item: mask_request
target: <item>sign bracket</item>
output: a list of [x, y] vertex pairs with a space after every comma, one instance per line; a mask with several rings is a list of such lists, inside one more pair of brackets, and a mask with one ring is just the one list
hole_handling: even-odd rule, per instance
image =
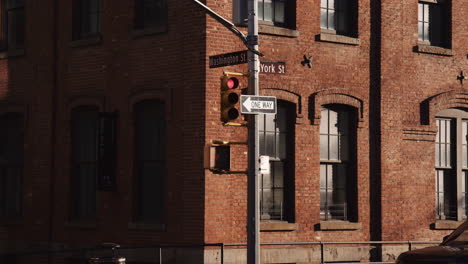
[[[256, 50], [251, 47], [253, 41], [255, 42], [255, 38], [253, 39], [249, 35], [249, 37], [245, 35], [231, 22], [227, 20], [202, 3], [198, 0], [193, 0], [193, 1], [210, 16], [224, 26], [242, 40], [243, 44], [247, 47], [248, 50], [255, 54], [259, 56], [264, 57], [264, 54], [263, 54], [257, 50]], [[258, 42], [258, 36], [256, 36], [257, 41], [256, 42]]]

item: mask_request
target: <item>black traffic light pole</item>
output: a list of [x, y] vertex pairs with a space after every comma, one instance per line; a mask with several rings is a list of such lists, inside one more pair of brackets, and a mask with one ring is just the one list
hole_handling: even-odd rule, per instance
[[[257, 114], [250, 114], [248, 117], [248, 188], [247, 193], [248, 197], [247, 220], [247, 264], [260, 264], [260, 211], [259, 180], [260, 176], [259, 169], [259, 123]], [[248, 2], [248, 36], [246, 36], [236, 28], [234, 24], [219, 15], [198, 0], [192, 0], [209, 15], [228, 29], [241, 39], [248, 49], [248, 61], [249, 81], [248, 94], [255, 96], [259, 95], [259, 61], [258, 56], [264, 56], [258, 50], [258, 23], [257, 10], [258, 12], [257, 0], [243, 0]]]
[[[260, 264], [260, 213], [259, 180], [260, 176], [259, 169], [259, 129], [258, 114], [248, 115], [248, 198], [247, 227], [247, 264]], [[257, 0], [248, 0], [248, 30], [247, 43], [249, 51], [254, 51], [258, 50], [258, 23], [257, 10], [258, 12]], [[259, 95], [259, 62], [258, 53], [252, 52], [248, 52], [248, 59], [249, 81], [248, 94], [255, 96]]]

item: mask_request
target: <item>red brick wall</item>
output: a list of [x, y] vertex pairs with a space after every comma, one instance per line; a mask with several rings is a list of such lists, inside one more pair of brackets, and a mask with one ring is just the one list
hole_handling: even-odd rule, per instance
[[[369, 240], [369, 184], [368, 157], [369, 153], [368, 124], [369, 63], [369, 3], [363, 3], [359, 9], [359, 28], [361, 45], [357, 46], [316, 41], [316, 35], [320, 34], [319, 15], [320, 1], [297, 1], [297, 28], [300, 37], [295, 38], [260, 34], [260, 51], [266, 55], [259, 60], [272, 61], [281, 61], [286, 63], [286, 74], [260, 74], [260, 94], [277, 96], [277, 98], [295, 103], [297, 113], [295, 143], [295, 217], [299, 227], [296, 231], [280, 232], [261, 232], [261, 242], [355, 240]], [[359, 221], [363, 223], [363, 229], [356, 231], [315, 231], [315, 227], [319, 222], [320, 203], [319, 192], [319, 141], [318, 131], [320, 105], [329, 103], [347, 104], [360, 108], [361, 120], [358, 131], [358, 149]], [[215, 175], [207, 171], [206, 184], [205, 241], [210, 242], [224, 241], [233, 242], [245, 242], [246, 210], [247, 197], [246, 190], [247, 179], [245, 175]], [[246, 141], [247, 127], [224, 127], [219, 120], [219, 79], [223, 70], [247, 72], [247, 64], [221, 68], [207, 69], [207, 132], [206, 143], [210, 144], [211, 140]], [[212, 19], [207, 18], [208, 34], [208, 55], [213, 55], [237, 51], [245, 49], [239, 40]], [[229, 19], [231, 15], [229, 1], [209, 1], [208, 5]], [[312, 69], [300, 64], [304, 55], [312, 56]]]
[[[85, 246], [104, 241], [115, 241], [124, 244], [246, 242], [247, 178], [245, 174], [214, 174], [204, 167], [204, 148], [215, 140], [246, 142], [247, 127], [224, 127], [219, 119], [220, 99], [220, 77], [223, 71], [247, 72], [247, 64], [211, 69], [208, 64], [208, 56], [243, 50], [243, 43], [228, 30], [187, 1], [169, 1], [169, 22], [167, 32], [145, 36], [133, 36], [133, 1], [117, 1], [103, 0], [102, 39], [90, 45], [79, 45], [71, 42], [71, 7], [68, 1], [57, 1], [56, 21], [54, 17], [53, 1], [30, 1], [27, 10], [26, 45], [24, 55], [0, 60], [0, 110], [17, 109], [25, 113], [25, 136], [24, 217], [14, 225], [0, 225], [1, 240], [43, 241], [52, 236], [53, 241]], [[455, 78], [462, 70], [467, 71], [467, 5], [465, 1], [452, 1], [452, 57], [414, 52], [417, 41], [417, 2], [397, 0], [360, 1], [358, 21], [360, 45], [332, 43], [317, 40], [320, 30], [320, 0], [297, 1], [296, 27], [299, 37], [260, 34], [260, 51], [266, 55], [261, 60], [286, 62], [286, 74], [260, 74], [260, 94], [273, 96], [296, 104], [295, 147], [295, 220], [299, 227], [294, 231], [261, 232], [262, 242], [361, 240], [438, 240], [448, 232], [429, 229], [435, 220], [434, 205], [434, 113], [447, 107], [466, 107], [458, 98], [466, 93], [466, 80], [463, 84]], [[80, 104], [95, 104], [103, 111], [118, 111], [117, 191], [98, 193], [98, 220], [90, 226], [68, 222], [70, 184], [70, 109]], [[319, 221], [319, 143], [320, 105], [329, 103], [348, 104], [358, 109], [357, 155], [359, 219], [363, 229], [351, 231], [322, 231], [315, 229]], [[134, 189], [132, 110], [134, 103], [149, 98], [163, 99], [166, 103], [168, 130], [167, 228], [165, 232], [131, 229]], [[234, 145], [232, 149], [232, 163], [235, 170], [244, 170], [247, 165], [245, 145]], [[228, 19], [232, 17], [230, 0], [207, 0], [208, 6]], [[312, 57], [311, 69], [300, 64], [304, 55]], [[49, 230], [49, 215], [53, 212], [53, 229]], [[56, 42], [52, 42], [55, 23]]]

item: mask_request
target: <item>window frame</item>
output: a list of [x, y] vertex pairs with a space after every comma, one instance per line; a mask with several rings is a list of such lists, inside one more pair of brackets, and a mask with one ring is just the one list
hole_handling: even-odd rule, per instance
[[[350, 106], [338, 104], [328, 104], [322, 106], [319, 132], [320, 158], [320, 217], [321, 221], [339, 220], [354, 222], [358, 222], [358, 210], [357, 195], [358, 191], [357, 180], [357, 124], [358, 122], [357, 109]], [[342, 215], [336, 214], [333, 216], [332, 211], [340, 211], [339, 207], [334, 205], [329, 205], [328, 201], [340, 193], [345, 194], [341, 199], [345, 200], [343, 204]], [[338, 127], [343, 124], [339, 116], [344, 114], [348, 116], [347, 125], [345, 133], [341, 133]], [[331, 137], [336, 137], [336, 158], [330, 156]], [[332, 126], [330, 115], [331, 111], [336, 114], [336, 133], [330, 134]], [[326, 155], [324, 155], [325, 145], [326, 142]], [[339, 177], [339, 181], [336, 181], [335, 177]], [[345, 183], [340, 185], [339, 182]], [[327, 140], [323, 140], [326, 136]]]
[[330, 34], [334, 34], [348, 37], [357, 38], [358, 36], [358, 0], [347, 1], [349, 0], [321, 0], [320, 5], [320, 27], [322, 32]]
[[[73, 20], [72, 41], [81, 40], [95, 38], [100, 36], [101, 32], [102, 3], [102, 0], [73, 0]], [[93, 26], [91, 20], [93, 13], [96, 17], [96, 24]], [[90, 10], [92, 5], [92, 1], [95, 1], [95, 3], [97, 10]], [[86, 2], [90, 8], [86, 11], [82, 9]], [[88, 23], [89, 28], [88, 30], [84, 29], [86, 25], [83, 23]], [[92, 26], [94, 29], [91, 29]]]
[[[468, 112], [464, 109], [451, 108], [440, 111], [435, 115], [435, 119], [437, 127], [437, 132], [435, 142], [435, 158], [434, 162], [435, 172], [435, 215], [437, 220], [448, 220], [461, 221], [467, 219], [468, 205], [466, 193], [468, 188], [467, 184], [468, 182], [468, 149], [464, 149], [467, 145], [466, 135], [468, 137]], [[451, 138], [451, 149], [446, 153], [450, 153], [450, 165], [441, 166], [438, 163], [438, 156], [437, 147], [439, 143], [440, 130], [438, 120], [450, 120]], [[444, 179], [448, 177], [453, 177], [452, 182], [451, 190], [456, 193], [450, 193], [450, 199], [453, 204], [449, 205], [455, 208], [449, 216], [446, 212], [446, 204], [450, 202], [445, 199], [446, 184], [442, 184], [438, 172], [444, 171]]]
[[[133, 134], [134, 142], [134, 186], [134, 199], [133, 222], [143, 224], [164, 224], [166, 221], [166, 209], [167, 178], [168, 172], [167, 147], [168, 135], [167, 131], [166, 106], [166, 102], [158, 99], [145, 99], [134, 104], [133, 108], [134, 128], [133, 126], [134, 136]], [[150, 217], [144, 215], [148, 212], [143, 212], [145, 207], [142, 202], [142, 185], [147, 186], [141, 183], [142, 179], [142, 163], [147, 159], [140, 159], [140, 147], [144, 142], [148, 142], [148, 140], [143, 140], [139, 138], [139, 112], [141, 108], [150, 108], [155, 106], [156, 110], [160, 110], [158, 122], [163, 127], [159, 127], [159, 132], [163, 134], [163, 139], [158, 140], [161, 144], [159, 150], [160, 160], [149, 160], [161, 163], [162, 169], [157, 172], [163, 172], [158, 175], [158, 179], [156, 179], [160, 185], [160, 192], [156, 194], [156, 195], [159, 200], [157, 205], [159, 208], [159, 213]], [[151, 112], [152, 109], [142, 109]], [[152, 200], [152, 204], [154, 205], [156, 201]], [[139, 144], [139, 140], [142, 140], [142, 144]]]
[[[272, 0], [275, 1], [284, 1], [285, 10], [284, 11], [284, 22], [275, 21], [273, 18], [272, 21], [265, 20], [264, 21], [260, 15], [260, 8], [258, 8], [258, 18], [259, 26], [264, 27], [275, 27], [287, 29], [292, 30], [296, 30], [296, 0]], [[247, 0], [232, 0], [233, 8], [233, 22], [237, 25], [246, 26], [248, 18], [248, 9]], [[258, 1], [258, 7], [263, 4], [261, 1]], [[274, 33], [278, 35], [278, 32]]]
[[446, 48], [451, 48], [451, 9], [450, 11], [451, 3], [447, 0], [418, 0], [418, 44]]
[[[0, 155], [0, 182], [1, 180], [0, 189], [1, 187], [0, 195], [5, 196], [0, 199], [3, 202], [0, 206], [0, 217], [7, 219], [10, 218], [17, 218], [22, 216], [23, 210], [22, 201], [23, 203], [23, 183], [24, 161], [24, 117], [22, 113], [12, 112], [0, 114], [0, 123], [2, 124], [12, 122], [18, 124], [18, 133], [13, 133], [19, 135], [17, 144], [18, 156], [14, 157], [10, 161], [6, 156], [4, 160]], [[15, 169], [19, 170], [19, 175], [16, 184], [17, 190], [13, 197], [9, 197], [9, 191], [11, 191], [11, 187], [8, 183], [8, 178], [5, 174], [5, 171], [11, 169]], [[12, 138], [7, 138], [2, 135], [0, 143], [13, 142]], [[10, 213], [8, 209], [13, 207], [14, 212]]]
[[136, 31], [152, 30], [156, 32], [163, 32], [167, 30], [168, 18], [167, 0], [150, 0], [153, 1], [155, 6], [159, 4], [156, 2], [160, 2], [160, 6], [159, 9], [155, 7], [154, 8], [156, 10], [154, 14], [153, 12], [150, 17], [154, 18], [160, 15], [160, 20], [151, 22], [146, 20], [145, 11], [148, 11], [148, 8], [145, 7], [145, 0], [134, 0], [134, 17], [133, 26]]
[[1, 31], [0, 50], [9, 50], [20, 49], [24, 48], [25, 40], [25, 25], [26, 27], [25, 19], [25, 9], [26, 7], [25, 0], [15, 0], [13, 6], [9, 6], [9, 0], [2, 0], [0, 8], [1, 8], [1, 19], [0, 17], [1, 23], [0, 29]]
[[[266, 155], [270, 157], [271, 174], [261, 174], [260, 185], [260, 199], [261, 221], [286, 221], [292, 223], [295, 221], [295, 190], [294, 186], [295, 176], [295, 155], [294, 151], [295, 139], [295, 124], [296, 104], [282, 100], [278, 100], [277, 105], [277, 114], [273, 115], [260, 115], [259, 122], [260, 146], [259, 150], [261, 155]], [[276, 202], [280, 201], [279, 214], [276, 214], [274, 206], [266, 211], [263, 208], [264, 195], [267, 195], [269, 191], [272, 192], [271, 196], [273, 200], [272, 205]], [[267, 143], [268, 139], [273, 139], [274, 148], [269, 151], [265, 147], [272, 144]], [[277, 177], [281, 174], [275, 175], [275, 171], [282, 167], [282, 177]], [[280, 191], [281, 193], [279, 200], [275, 200], [275, 191]], [[277, 120], [280, 116], [287, 117], [281, 123]], [[271, 186], [264, 187], [265, 182], [271, 182]], [[284, 143], [280, 142], [281, 138], [284, 138]], [[270, 133], [270, 137], [266, 136]]]
[[[70, 208], [69, 217], [71, 221], [95, 221], [97, 214], [97, 182], [99, 166], [98, 147], [98, 133], [99, 111], [99, 107], [92, 105], [75, 106], [71, 111], [70, 129], [71, 157], [70, 202]], [[88, 129], [92, 129], [86, 123], [82, 125], [80, 118], [83, 118], [82, 114], [94, 115], [95, 126], [94, 127], [94, 142], [89, 141], [83, 142], [91, 138], [84, 139], [83, 136], [78, 134], [77, 126], [83, 125]], [[89, 146], [90, 148], [88, 155], [94, 150], [94, 158], [89, 158], [89, 160], [80, 159], [76, 153], [78, 147]], [[90, 180], [93, 176], [84, 176], [80, 173], [83, 165], [92, 169], [89, 171], [94, 171], [94, 178]], [[83, 177], [87, 178], [84, 181], [86, 187], [83, 188]], [[93, 122], [89, 118], [86, 122]], [[84, 197], [85, 202], [81, 199], [81, 197]], [[90, 186], [94, 183], [94, 188]]]

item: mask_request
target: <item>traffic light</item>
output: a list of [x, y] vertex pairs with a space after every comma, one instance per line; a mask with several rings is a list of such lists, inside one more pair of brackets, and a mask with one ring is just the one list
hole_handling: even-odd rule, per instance
[[[238, 104], [240, 99], [240, 94], [241, 90], [245, 88], [245, 75], [241, 73], [224, 72], [221, 78], [221, 120], [226, 123], [235, 120], [240, 116], [240, 112], [238, 108]], [[240, 81], [244, 81], [244, 83]]]

